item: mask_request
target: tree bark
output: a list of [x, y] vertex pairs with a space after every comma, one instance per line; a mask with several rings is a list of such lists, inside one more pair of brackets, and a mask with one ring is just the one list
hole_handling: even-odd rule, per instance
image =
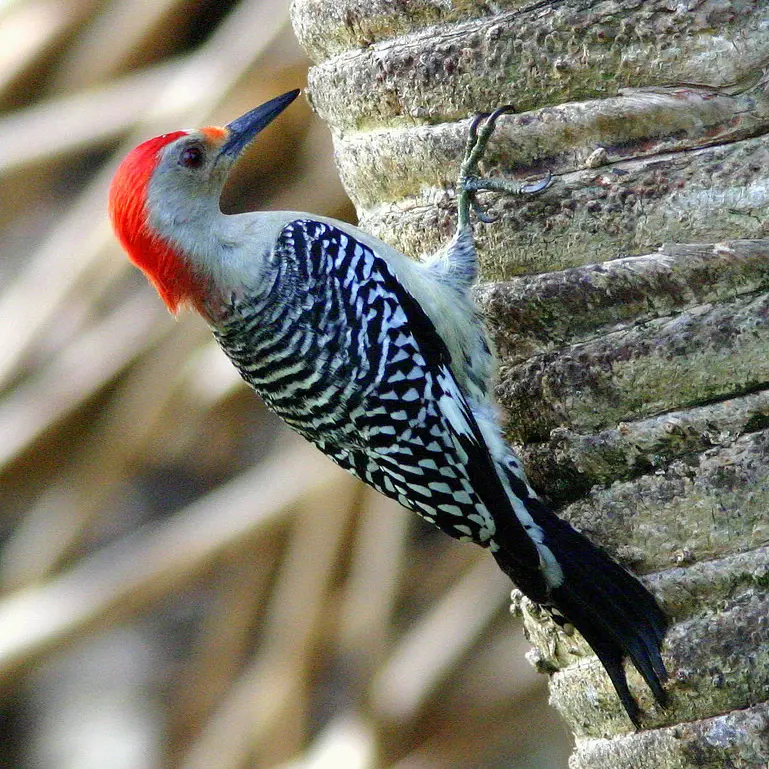
[[295, 0], [294, 29], [316, 63], [310, 74], [309, 97], [333, 131], [340, 173], [359, 213], [361, 226], [413, 256], [434, 251], [451, 236], [455, 220], [454, 182], [472, 114], [512, 102], [520, 113], [501, 120], [485, 162], [488, 173], [525, 178], [551, 171], [556, 181], [543, 195], [524, 201], [489, 193], [481, 202], [498, 220], [475, 226], [486, 282], [477, 290], [501, 354], [498, 396], [509, 415], [508, 436], [520, 449], [535, 485], [562, 507], [560, 513], [645, 578], [673, 619], [664, 654], [672, 677], [670, 710], [657, 709], [633, 673], [649, 729], [634, 734], [601, 667], [583, 643], [565, 636], [529, 604], [524, 606], [538, 666], [551, 672], [551, 697], [578, 739], [572, 769], [636, 767], [760, 767], [769, 763], [769, 292], [769, 239], [766, 216], [769, 199], [769, 95], [765, 68], [769, 62], [769, 6], [758, 2], [641, 0], [553, 0], [541, 2], [462, 0]]

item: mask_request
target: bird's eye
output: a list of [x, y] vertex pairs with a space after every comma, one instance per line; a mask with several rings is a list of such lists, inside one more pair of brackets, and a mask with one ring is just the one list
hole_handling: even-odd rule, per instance
[[193, 169], [198, 168], [203, 164], [204, 156], [203, 150], [198, 145], [192, 145], [183, 149], [180, 154], [179, 161], [182, 166]]

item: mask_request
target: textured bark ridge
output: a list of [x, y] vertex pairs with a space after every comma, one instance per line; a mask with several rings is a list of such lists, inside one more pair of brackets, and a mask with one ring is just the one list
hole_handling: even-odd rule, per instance
[[528, 604], [524, 607], [538, 665], [552, 675], [552, 698], [579, 739], [571, 767], [757, 767], [769, 764], [769, 234], [766, 227], [769, 202], [769, 95], [765, 68], [769, 62], [769, 6], [759, 2], [636, 0], [484, 3], [479, 0], [296, 0], [292, 14], [298, 35], [317, 63], [310, 75], [311, 101], [333, 129], [339, 169], [365, 228], [413, 256], [433, 251], [450, 236], [455, 220], [454, 181], [471, 114], [513, 102], [521, 113], [502, 119], [486, 160], [487, 173], [526, 178], [552, 170], [556, 183], [538, 198], [522, 201], [490, 194], [481, 201], [498, 220], [476, 228], [486, 282], [478, 290], [502, 355], [498, 394], [509, 415], [509, 438], [521, 447], [534, 483], [563, 505], [563, 515], [647, 579], [675, 621], [664, 653], [672, 675], [670, 711], [655, 709], [641, 684], [635, 688], [647, 713], [648, 732], [633, 734], [607, 679], [582, 642], [565, 636]]

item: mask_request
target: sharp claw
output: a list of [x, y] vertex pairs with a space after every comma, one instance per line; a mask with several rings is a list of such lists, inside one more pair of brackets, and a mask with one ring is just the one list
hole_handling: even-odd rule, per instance
[[483, 210], [474, 195], [471, 202], [474, 213], [478, 220], [486, 224], [490, 224], [496, 221], [499, 217], [487, 213]]
[[489, 113], [479, 113], [475, 115], [470, 127], [468, 138], [468, 144], [471, 146], [477, 142], [478, 136], [478, 130], [482, 122], [489, 118]]
[[519, 192], [526, 195], [531, 194], [536, 194], [545, 190], [552, 184], [553, 177], [552, 173], [548, 171], [547, 175], [541, 179], [535, 182], [524, 184], [521, 186]]
[[492, 189], [510, 194], [527, 195], [539, 194], [550, 186], [553, 178], [550, 172], [542, 179], [517, 186], [510, 182], [498, 182], [494, 185], [489, 181], [484, 185], [477, 175], [478, 164], [495, 129], [495, 125], [499, 117], [516, 111], [512, 105], [504, 105], [489, 113], [478, 113], [473, 119], [470, 126], [464, 159], [461, 166], [458, 182], [458, 206], [459, 212], [458, 227], [468, 226], [470, 210], [482, 223], [493, 223], [498, 217], [487, 214], [480, 208], [475, 195], [478, 189]]
[[513, 105], [503, 105], [495, 110], [488, 116], [487, 125], [493, 127], [499, 117], [504, 114], [509, 114], [517, 112]]

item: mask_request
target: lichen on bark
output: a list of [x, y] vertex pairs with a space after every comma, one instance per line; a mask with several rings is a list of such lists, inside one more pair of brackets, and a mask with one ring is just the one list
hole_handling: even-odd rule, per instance
[[485, 162], [486, 173], [525, 178], [552, 171], [556, 182], [539, 198], [523, 201], [489, 193], [480, 200], [498, 219], [475, 228], [485, 281], [476, 290], [501, 356], [498, 395], [508, 415], [508, 435], [519, 447], [535, 484], [554, 498], [564, 515], [646, 579], [675, 621], [664, 651], [672, 676], [670, 710], [656, 709], [641, 684], [634, 687], [647, 711], [648, 731], [633, 733], [601, 668], [580, 640], [565, 635], [524, 601], [538, 666], [551, 673], [552, 698], [578, 738], [571, 769], [755, 767], [769, 764], [769, 461], [769, 170], [769, 7], [756, 1], [706, 0], [685, 4], [659, 0], [563, 0], [548, 2], [297, 0], [293, 9], [296, 31], [316, 62], [309, 79], [312, 102], [332, 128], [340, 172], [365, 228], [415, 257], [436, 250], [452, 233], [455, 219], [454, 177], [472, 114], [512, 102], [520, 113], [501, 120]]

